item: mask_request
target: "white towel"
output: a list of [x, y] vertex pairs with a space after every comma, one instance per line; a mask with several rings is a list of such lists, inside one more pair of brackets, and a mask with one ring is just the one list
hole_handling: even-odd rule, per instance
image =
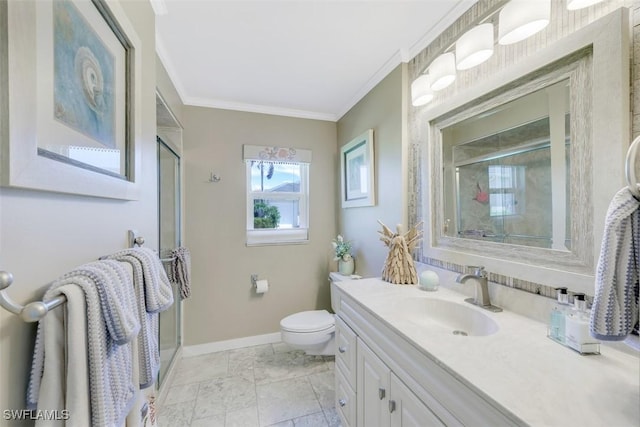
[[[37, 405], [39, 409], [54, 410], [66, 409], [70, 416], [66, 421], [61, 418], [57, 420], [36, 419], [36, 427], [47, 426], [85, 427], [91, 424], [88, 353], [86, 309], [85, 297], [82, 289], [76, 285], [65, 285], [57, 288], [58, 293], [65, 295], [67, 302], [63, 306], [48, 313], [45, 319], [38, 324], [38, 335], [44, 336], [44, 342], [40, 342], [46, 350], [46, 356], [44, 360], [43, 373], [39, 389]], [[69, 362], [73, 369], [66, 369]]]
[[[135, 388], [132, 382], [132, 359], [130, 341], [137, 333], [140, 328], [131, 278], [122, 265], [115, 261], [100, 261], [83, 265], [66, 274], [51, 285], [44, 298], [49, 299], [64, 293], [67, 299], [65, 306], [66, 315], [55, 311], [44, 317], [39, 323], [27, 395], [27, 406], [32, 409], [70, 409], [69, 425], [121, 426], [135, 398]], [[90, 423], [87, 425], [87, 404], [90, 408]], [[54, 408], [41, 406], [50, 404], [61, 405]]]
[[607, 341], [624, 341], [638, 323], [639, 303], [640, 235], [640, 201], [635, 199], [628, 188], [624, 188], [615, 195], [609, 207], [605, 222], [605, 227], [599, 260], [596, 275], [596, 285], [594, 301], [591, 313], [590, 326], [591, 335], [599, 339]]
[[167, 275], [156, 253], [149, 249], [143, 248], [131, 248], [106, 257], [130, 264], [133, 269], [133, 286], [135, 290], [141, 328], [138, 338], [138, 349], [139, 383], [141, 390], [153, 385], [157, 377], [160, 365], [158, 334], [159, 336], [158, 312], [165, 310], [173, 304], [173, 292]]

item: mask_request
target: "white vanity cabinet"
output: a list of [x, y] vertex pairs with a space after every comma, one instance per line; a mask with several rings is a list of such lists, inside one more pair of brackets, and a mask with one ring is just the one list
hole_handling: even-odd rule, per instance
[[357, 345], [357, 427], [420, 427], [445, 426], [415, 395], [363, 341], [358, 338]]
[[524, 424], [520, 419], [503, 412], [455, 377], [441, 366], [441, 362], [431, 358], [395, 329], [359, 304], [334, 284], [331, 291], [337, 293], [338, 308], [336, 319], [336, 406], [344, 427], [366, 427], [413, 426], [417, 427], [483, 425], [515, 426]]
[[419, 400], [415, 394], [391, 372], [390, 381], [391, 394], [392, 398], [390, 401], [391, 427], [426, 427], [445, 426], [423, 402]]
[[354, 331], [336, 315], [336, 329], [335, 333], [336, 347], [335, 370], [335, 402], [343, 427], [356, 426], [356, 365], [357, 337]]

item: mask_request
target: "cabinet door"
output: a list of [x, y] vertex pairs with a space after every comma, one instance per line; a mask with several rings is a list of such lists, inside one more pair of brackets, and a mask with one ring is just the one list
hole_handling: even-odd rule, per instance
[[336, 365], [335, 372], [335, 407], [339, 415], [342, 427], [356, 427], [356, 397], [355, 393], [343, 374], [342, 370]]
[[444, 425], [436, 415], [421, 401], [416, 396], [408, 387], [392, 373], [390, 379], [390, 384], [393, 395], [389, 404], [389, 408], [391, 412], [391, 427], [444, 427]]
[[338, 316], [336, 316], [336, 331], [335, 335], [336, 345], [336, 359], [335, 357], [336, 366], [341, 369], [347, 380], [352, 388], [356, 389], [356, 333]]
[[358, 427], [390, 427], [389, 397], [390, 389], [390, 370], [369, 347], [358, 338], [357, 343], [357, 403], [358, 401], [357, 423]]

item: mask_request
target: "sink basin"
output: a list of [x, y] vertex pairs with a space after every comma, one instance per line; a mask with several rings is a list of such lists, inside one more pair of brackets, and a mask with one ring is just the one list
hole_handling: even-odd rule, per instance
[[436, 298], [408, 298], [397, 304], [398, 313], [408, 321], [432, 331], [462, 336], [487, 336], [496, 333], [499, 329], [498, 323], [489, 316], [478, 309], [464, 302], [459, 303]]

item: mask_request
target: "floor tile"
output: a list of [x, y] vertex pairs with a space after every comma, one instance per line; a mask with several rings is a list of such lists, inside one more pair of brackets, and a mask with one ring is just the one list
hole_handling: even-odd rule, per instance
[[172, 386], [169, 390], [165, 399], [165, 404], [167, 405], [195, 400], [197, 396], [199, 387], [199, 383], [193, 383], [189, 384]]
[[263, 426], [266, 427], [294, 427], [294, 425], [293, 420], [288, 420], [273, 424], [272, 424], [268, 426]]
[[187, 358], [177, 361], [176, 372], [169, 387], [163, 407], [159, 410], [158, 425], [162, 427], [302, 427], [341, 427], [338, 414], [334, 407], [334, 378], [335, 358], [331, 356], [309, 356], [283, 343], [277, 343], [236, 349]]
[[290, 345], [283, 342], [278, 342], [280, 343], [276, 343], [272, 344], [272, 347], [275, 353], [284, 353], [293, 351], [297, 350], [295, 348], [290, 346]]
[[240, 410], [227, 412], [226, 416], [226, 420], [225, 427], [259, 427], [258, 412], [257, 406], [252, 406], [252, 407], [241, 409]]
[[255, 381], [254, 372], [254, 365], [256, 358], [264, 356], [272, 356], [274, 353], [273, 348], [270, 343], [266, 345], [256, 346], [230, 350], [228, 351], [229, 367], [229, 375], [239, 375], [244, 377], [251, 381]]
[[338, 412], [335, 407], [333, 407], [329, 409], [326, 409], [323, 411], [327, 420], [329, 427], [340, 427], [342, 426]]
[[309, 375], [308, 379], [323, 410], [334, 408], [335, 391], [335, 379], [333, 371], [327, 371]]
[[219, 378], [200, 383], [200, 386], [194, 410], [194, 419], [204, 418], [227, 413], [227, 412], [257, 406], [256, 391], [254, 383], [241, 376], [229, 377]]
[[217, 352], [209, 354], [181, 359], [178, 364], [175, 377], [172, 386], [181, 385], [208, 380], [228, 374], [228, 367], [229, 365], [227, 352]]
[[280, 381], [256, 386], [257, 392], [258, 408], [259, 418], [261, 426], [265, 426], [315, 413], [321, 411], [320, 405], [310, 384], [306, 378]]
[[294, 378], [329, 370], [328, 365], [321, 356], [310, 356], [301, 351], [293, 351], [291, 352], [281, 353], [277, 352], [272, 355], [266, 355], [258, 357], [254, 363], [254, 372], [256, 384], [261, 384], [288, 379]]
[[328, 427], [327, 421], [323, 412], [320, 412], [312, 414], [306, 416], [293, 419], [294, 427]]
[[187, 402], [179, 403], [169, 405], [165, 405], [159, 410], [158, 417], [158, 425], [164, 427], [181, 427], [190, 425], [193, 414], [193, 409], [195, 404], [195, 400]]
[[[225, 416], [223, 413], [222, 415], [218, 415], [210, 417], [197, 419], [193, 420], [189, 427], [226, 427], [225, 420]], [[164, 425], [160, 425], [160, 427], [165, 427]], [[185, 426], [180, 426], [183, 427]]]

